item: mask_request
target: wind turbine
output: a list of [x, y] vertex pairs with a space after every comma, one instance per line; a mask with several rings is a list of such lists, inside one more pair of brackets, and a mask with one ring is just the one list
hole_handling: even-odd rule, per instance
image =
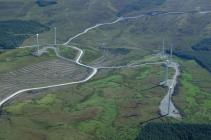
[[39, 47], [40, 49], [39, 42], [39, 34], [36, 34], [37, 39], [36, 37], [37, 45], [37, 55], [39, 55]]
[[38, 38], [39, 34], [36, 34], [26, 33], [24, 34], [13, 34], [16, 36], [31, 36], [32, 37], [37, 36], [37, 40], [36, 38], [37, 42], [36, 40], [38, 46], [39, 43]]
[[165, 57], [165, 40], [163, 38], [163, 47], [162, 45], [163, 53], [163, 57]]
[[54, 43], [55, 47], [57, 43], [57, 29], [58, 28], [54, 27]]
[[170, 62], [174, 61], [173, 60], [173, 44], [171, 44], [170, 55]]
[[168, 66], [169, 62], [169, 60], [166, 60], [166, 67], [165, 80], [166, 86], [168, 86], [167, 83], [168, 85], [168, 80], [169, 70]]

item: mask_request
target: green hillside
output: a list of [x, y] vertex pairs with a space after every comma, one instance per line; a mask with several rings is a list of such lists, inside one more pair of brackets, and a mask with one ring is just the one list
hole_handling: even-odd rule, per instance
[[[40, 34], [40, 45], [53, 43], [54, 27], [57, 27], [57, 43], [62, 44], [72, 37], [90, 27], [100, 23], [111, 22], [122, 16], [134, 16], [145, 14], [142, 18], [122, 21], [112, 25], [108, 24], [92, 30], [72, 41], [67, 45], [79, 47], [84, 50], [84, 55], [80, 62], [94, 66], [114, 66], [162, 60], [155, 55], [162, 51], [162, 40], [165, 40], [166, 53], [169, 53], [169, 49], [172, 44], [174, 53], [173, 59], [180, 65], [181, 73], [173, 99], [183, 118], [177, 120], [167, 117], [153, 120], [153, 118], [160, 118], [159, 105], [166, 92], [166, 88], [159, 86], [164, 76], [164, 68], [160, 66], [149, 66], [132, 69], [100, 70], [96, 76], [86, 83], [47, 90], [37, 91], [37, 96], [31, 92], [9, 102], [1, 109], [0, 124], [0, 140], [55, 140], [124, 140], [146, 139], [153, 140], [165, 139], [180, 140], [210, 139], [211, 109], [211, 34], [211, 13], [207, 14], [197, 13], [197, 11], [205, 11], [211, 8], [211, 0], [59, 0], [55, 1], [17, 0], [0, 0], [0, 48], [11, 48], [35, 44], [35, 38], [28, 36], [16, 36], [15, 34], [23, 33]], [[16, 49], [0, 54], [0, 72], [11, 72], [22, 67], [57, 57], [52, 52], [39, 59], [31, 55], [31, 49], [24, 51]], [[78, 51], [60, 46], [60, 53], [65, 57], [73, 59], [77, 56]], [[186, 12], [183, 14], [162, 14], [154, 15], [155, 11], [159, 13], [174, 12]], [[148, 124], [140, 124], [154, 120]]]

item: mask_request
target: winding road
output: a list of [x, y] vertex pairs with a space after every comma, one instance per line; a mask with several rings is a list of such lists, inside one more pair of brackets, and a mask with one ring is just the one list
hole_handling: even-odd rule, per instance
[[170, 63], [166, 63], [166, 66], [174, 69], [175, 71], [175, 75], [174, 73], [173, 79], [169, 79], [165, 82], [167, 82], [168, 91], [166, 95], [161, 102], [159, 107], [160, 109], [160, 114], [164, 116], [167, 116], [165, 115], [176, 118], [181, 118], [181, 115], [179, 111], [175, 106], [172, 100], [172, 95], [174, 94], [175, 88], [177, 84], [178, 78], [180, 74], [180, 72], [179, 65], [175, 62], [168, 62]]
[[[34, 88], [31, 88], [20, 90], [12, 94], [4, 99], [0, 101], [0, 107], [8, 101], [15, 97], [16, 96], [25, 92], [30, 91], [34, 91], [43, 89], [47, 89], [55, 87], [59, 87], [69, 85], [77, 84], [87, 82], [89, 80], [97, 73], [98, 69], [84, 64], [80, 63], [80, 60], [83, 55], [84, 52], [81, 49], [74, 47], [71, 48], [78, 50], [79, 51], [78, 55], [75, 60], [75, 63], [81, 66], [88, 67], [86, 68], [91, 68], [92, 70], [92, 71], [89, 76], [82, 80], [74, 82], [60, 84], [47, 86]], [[57, 56], [60, 58], [64, 59], [64, 57], [60, 56], [57, 50], [56, 49], [55, 47], [54, 50]], [[72, 60], [65, 58], [65, 60], [72, 61]], [[48, 47], [51, 48], [52, 50], [52, 47]]]
[[[59, 54], [56, 48], [50, 47], [47, 48], [49, 49], [53, 49], [58, 57], [65, 60], [73, 62], [79, 65], [87, 68], [92, 69], [92, 71], [85, 79], [78, 81], [60, 84], [54, 85], [45, 86], [41, 87], [24, 89], [18, 91], [14, 93], [0, 101], [0, 106], [1, 108], [4, 104], [18, 95], [28, 91], [34, 91], [43, 89], [47, 89], [57, 87], [82, 83], [84, 83], [88, 81], [96, 75], [99, 69], [111, 69], [130, 68], [137, 67], [145, 65], [149, 65], [162, 64], [166, 62], [144, 63], [146, 64], [134, 65], [117, 66], [107, 67], [94, 67], [81, 63], [80, 61], [84, 53], [82, 49], [72, 46], [68, 46], [69, 43], [73, 40], [85, 34], [89, 31], [104, 25], [111, 25], [125, 20], [136, 19], [146, 16], [155, 16], [159, 15], [176, 14], [184, 14], [188, 12], [177, 12], [157, 11], [153, 11], [151, 12], [147, 12], [147, 13], [136, 16], [126, 17], [120, 17], [113, 21], [114, 22], [109, 22], [97, 24], [84, 30], [84, 31], [68, 39], [68, 41], [63, 44], [69, 47], [78, 51], [78, 54], [75, 60], [71, 60], [64, 57]], [[168, 93], [167, 94], [161, 102], [160, 108], [162, 116], [167, 114], [172, 117], [180, 117], [179, 111], [176, 108], [171, 100], [171, 97], [174, 92], [174, 89], [177, 83], [177, 79], [179, 74], [179, 65], [175, 62], [173, 62], [168, 66], [174, 68], [175, 70], [176, 71], [171, 83], [168, 87], [169, 87]], [[195, 11], [196, 13], [205, 14], [211, 13], [211, 11]], [[19, 47], [21, 48], [36, 47], [34, 46], [27, 46], [25, 47]], [[169, 104], [171, 105], [169, 107], [168, 103]], [[174, 115], [177, 114], [179, 115]]]

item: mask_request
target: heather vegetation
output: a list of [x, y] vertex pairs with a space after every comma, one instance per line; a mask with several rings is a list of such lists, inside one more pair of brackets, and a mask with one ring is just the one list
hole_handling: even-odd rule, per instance
[[[17, 47], [21, 45], [32, 45], [36, 43], [34, 37], [24, 36], [18, 36], [14, 34], [33, 34], [40, 33], [39, 39], [41, 46], [52, 44], [54, 40], [53, 27], [57, 27], [57, 43], [63, 44], [71, 37], [98, 23], [111, 22], [120, 16], [134, 16], [146, 13], [146, 15], [138, 19], [125, 20], [112, 25], [108, 24], [89, 31], [85, 34], [71, 41], [68, 45], [80, 48], [85, 52], [80, 62], [94, 66], [114, 66], [162, 61], [161, 55], [162, 47], [162, 42], [164, 38], [167, 50], [173, 43], [175, 56], [174, 60], [180, 64], [181, 74], [173, 100], [182, 115], [182, 119], [176, 120], [165, 117], [154, 121], [160, 123], [145, 123], [154, 118], [160, 118], [159, 105], [167, 89], [158, 85], [164, 78], [164, 67], [159, 65], [146, 66], [130, 69], [99, 70], [97, 75], [88, 82], [64, 87], [45, 90], [27, 92], [20, 96], [16, 97], [1, 108], [0, 125], [0, 139], [14, 140], [18, 139], [25, 140], [105, 140], [132, 140], [136, 139], [145, 140], [170, 139], [175, 140], [204, 139], [210, 139], [211, 107], [211, 90], [210, 86], [211, 80], [211, 66], [210, 48], [211, 44], [210, 21], [210, 14], [200, 14], [195, 11], [210, 9], [211, 1], [207, 0], [201, 1], [185, 0], [61, 0], [57, 1], [41, 0], [34, 1], [18, 0], [0, 1], [0, 49], [8, 49]], [[0, 93], [2, 97], [20, 89], [80, 80], [90, 74], [91, 70], [83, 69], [84, 67], [76, 65], [69, 61], [58, 59], [52, 50], [40, 57], [33, 56], [34, 49], [16, 49], [0, 53]], [[73, 60], [78, 54], [77, 50], [60, 45], [58, 48], [60, 55]], [[191, 11], [184, 14], [167, 14], [162, 11]], [[169, 75], [175, 73], [171, 68]], [[154, 16], [155, 12], [163, 14]], [[15, 87], [14, 91], [7, 90]], [[144, 122], [144, 126], [140, 126]]]
[[117, 15], [120, 16], [136, 11], [145, 10], [147, 10], [147, 8], [150, 8], [161, 5], [167, 0], [132, 0], [132, 2], [128, 2], [128, 4], [123, 6], [119, 11]]
[[[45, 94], [41, 95], [36, 98], [29, 98], [22, 102], [14, 102], [4, 108], [2, 114], [8, 114], [6, 118], [2, 117], [0, 120], [0, 126], [8, 129], [1, 129], [0, 134], [1, 138], [13, 139], [21, 136], [22, 140], [29, 139], [35, 140], [44, 138], [53, 140], [74, 138], [73, 139], [95, 140], [104, 139], [112, 139], [117, 140], [128, 139], [132, 140], [137, 136], [139, 128], [138, 127], [139, 123], [150, 118], [158, 117], [158, 108], [159, 102], [165, 93], [164, 89], [158, 86], [160, 80], [163, 76], [162, 69], [164, 69], [160, 66], [149, 67], [148, 66], [134, 69], [114, 70], [107, 72], [102, 70], [94, 79], [87, 83], [49, 91]], [[14, 132], [11, 136], [10, 132]]]

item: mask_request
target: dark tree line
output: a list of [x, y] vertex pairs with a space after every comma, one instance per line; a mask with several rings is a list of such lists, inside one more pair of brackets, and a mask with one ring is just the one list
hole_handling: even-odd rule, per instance
[[203, 67], [207, 69], [207, 70], [211, 72], [211, 38], [208, 38], [204, 39], [197, 43], [191, 47], [193, 49], [188, 51], [186, 50], [179, 50], [178, 52], [178, 50], [174, 52], [175, 55], [182, 58], [187, 59], [193, 59], [199, 64]]
[[150, 123], [145, 126], [142, 129], [139, 135], [136, 140], [211, 140], [211, 125], [207, 124], [190, 124], [178, 123], [174, 124], [168, 123]]
[[200, 41], [200, 42], [192, 46], [192, 49], [196, 51], [211, 51], [211, 38], [207, 38]]
[[23, 41], [29, 37], [30, 36], [17, 35], [20, 34], [34, 34], [39, 33], [50, 29], [46, 26], [34, 21], [30, 21], [16, 20], [11, 20], [9, 21], [1, 21], [0, 24], [0, 49], [10, 49], [15, 48], [22, 44]]
[[57, 4], [57, 1], [55, 0], [38, 0], [35, 2], [39, 5], [37, 6], [44, 7], [49, 6], [50, 5]]

